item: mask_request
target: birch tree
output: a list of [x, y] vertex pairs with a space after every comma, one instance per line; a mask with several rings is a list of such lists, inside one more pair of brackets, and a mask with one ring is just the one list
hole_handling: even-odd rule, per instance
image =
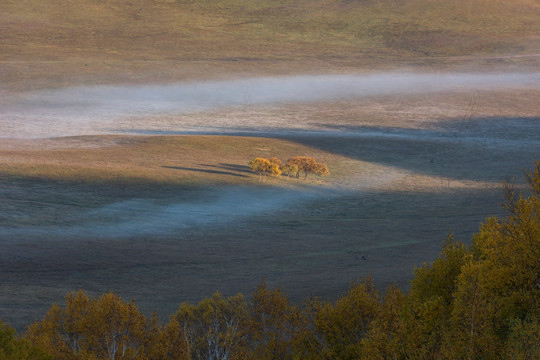
[[53, 304], [42, 320], [36, 322], [29, 327], [26, 334], [26, 338], [53, 355], [56, 360], [88, 359], [119, 360], [144, 360], [149, 358], [145, 346], [148, 342], [150, 327], [145, 317], [133, 302], [126, 302], [112, 292], [104, 294], [97, 298], [90, 298], [80, 289], [77, 293], [69, 293], [66, 297], [66, 304], [64, 308]]
[[178, 323], [186, 336], [189, 346], [192, 358], [195, 360], [228, 360], [243, 344], [245, 335], [243, 327], [247, 316], [247, 310], [244, 297], [240, 294], [225, 299], [218, 291], [210, 298], [204, 299], [196, 305], [188, 303], [182, 303], [173, 317]]
[[247, 326], [249, 353], [249, 358], [254, 359], [285, 360], [294, 358], [295, 343], [298, 338], [302, 328], [303, 320], [299, 309], [290, 303], [285, 293], [279, 289], [269, 289], [265, 282], [261, 282], [252, 295], [249, 306], [250, 315]]

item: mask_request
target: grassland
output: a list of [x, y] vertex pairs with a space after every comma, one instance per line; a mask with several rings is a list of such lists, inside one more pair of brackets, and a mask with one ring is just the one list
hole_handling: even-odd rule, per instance
[[[261, 278], [286, 290], [296, 301], [312, 294], [330, 298], [342, 293], [352, 279], [371, 274], [380, 287], [395, 282], [405, 289], [415, 266], [434, 258], [449, 231], [466, 242], [485, 217], [499, 211], [501, 180], [519, 176], [540, 155], [538, 86], [455, 91], [387, 94], [304, 103], [273, 103], [216, 108], [192, 113], [175, 112], [116, 118], [104, 112], [99, 135], [88, 136], [93, 123], [72, 122], [55, 102], [20, 102], [25, 96], [73, 86], [150, 84], [294, 74], [347, 74], [390, 70], [493, 72], [538, 71], [540, 47], [540, 3], [536, 0], [379, 0], [222, 1], [156, 0], [4, 0], [0, 2], [0, 116], [13, 117], [0, 122], [0, 175], [0, 315], [20, 329], [73, 289], [84, 288], [94, 294], [109, 290], [136, 301], [147, 312], [156, 310], [166, 318], [181, 301], [196, 301], [218, 290], [226, 294], [251, 291]], [[262, 184], [247, 168], [247, 162], [256, 156], [287, 158], [296, 155], [310, 155], [329, 165], [332, 176], [322, 179], [268, 179]], [[49, 137], [66, 122], [79, 136]], [[212, 135], [178, 135], [213, 126]], [[9, 112], [21, 104], [26, 112]], [[133, 136], [130, 131], [157, 135]], [[31, 133], [35, 140], [16, 136]], [[241, 133], [246, 136], [228, 136], [224, 133]]]
[[[467, 240], [487, 214], [498, 213], [501, 178], [511, 177], [532, 162], [538, 149], [538, 118], [501, 116], [495, 119], [471, 118], [466, 122], [447, 121], [406, 123], [403, 127], [380, 126], [389, 136], [336, 136], [333, 132], [290, 136], [285, 139], [219, 136], [98, 136], [4, 141], [0, 154], [2, 214], [0, 238], [4, 247], [0, 260], [3, 281], [0, 294], [6, 319], [19, 328], [44, 312], [51, 302], [60, 301], [67, 290], [81, 287], [95, 294], [109, 289], [137, 301], [145, 311], [156, 310], [166, 318], [181, 301], [197, 301], [218, 289], [227, 295], [239, 291], [249, 293], [261, 278], [286, 289], [296, 301], [312, 294], [330, 298], [343, 291], [351, 279], [371, 274], [380, 287], [395, 282], [405, 288], [415, 265], [435, 257], [445, 236], [452, 231], [458, 239]], [[287, 157], [296, 154], [309, 154], [329, 164], [333, 175], [325, 180], [272, 179], [261, 184], [246, 168], [247, 161], [257, 155]]]
[[3, 88], [19, 90], [96, 83], [134, 83], [223, 77], [239, 75], [356, 71], [375, 67], [418, 66], [458, 68], [479, 65], [517, 64], [522, 67], [538, 65], [537, 58], [514, 56], [540, 54], [540, 5], [536, 0], [436, 1], [414, 0], [355, 1], [333, 0], [269, 1], [265, 0], [187, 1], [162, 0], [142, 1], [113, 0], [104, 2], [99, 0], [26, 1], [6, 0], [0, 4], [0, 76]]
[[0, 171], [8, 175], [58, 180], [96, 182], [107, 182], [113, 180], [120, 182], [160, 182], [166, 184], [185, 185], [207, 183], [235, 184], [239, 182], [248, 183], [258, 182], [257, 177], [250, 173], [247, 163], [257, 156], [279, 156], [285, 160], [297, 154], [311, 154], [325, 161], [329, 160], [337, 167], [341, 166], [333, 155], [309, 147], [298, 145], [282, 140], [242, 137], [208, 136], [138, 137], [104, 136], [99, 137], [62, 138], [53, 143], [56, 149], [46, 149], [47, 145], [40, 140], [26, 143], [24, 151], [19, 144], [17, 150], [3, 151], [1, 156], [3, 160]]

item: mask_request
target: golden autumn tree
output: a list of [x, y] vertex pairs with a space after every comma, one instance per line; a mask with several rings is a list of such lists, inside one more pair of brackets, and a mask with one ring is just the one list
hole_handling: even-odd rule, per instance
[[269, 159], [258, 157], [249, 162], [249, 166], [251, 170], [259, 175], [260, 180], [262, 180], [263, 176], [274, 176], [276, 177], [284, 174], [288, 177], [299, 177], [302, 172], [305, 180], [310, 173], [319, 176], [326, 176], [330, 174], [328, 167], [322, 163], [318, 163], [314, 158], [303, 156], [297, 156], [292, 158], [291, 158], [284, 164], [276, 156]]
[[111, 292], [102, 295], [101, 297], [90, 302], [89, 311], [89, 316], [86, 318], [85, 325], [88, 329], [92, 329], [86, 335], [88, 345], [93, 352], [112, 360], [117, 358], [124, 359], [134, 359], [141, 351], [142, 346], [144, 342], [146, 326], [146, 320], [144, 316], [133, 302], [125, 302], [118, 296]]
[[316, 163], [312, 170], [313, 174], [317, 175], [318, 176], [327, 176], [331, 173], [330, 172], [328, 168], [327, 165], [320, 163]]
[[66, 295], [66, 302], [65, 309], [53, 304], [42, 320], [34, 323], [27, 328], [26, 337], [33, 343], [43, 348], [54, 356], [55, 359], [62, 360], [83, 358], [88, 356], [87, 332], [85, 323], [89, 313], [89, 307], [90, 299], [81, 289], [76, 293], [70, 293]]
[[261, 282], [254, 292], [250, 300], [249, 309], [250, 314], [246, 328], [247, 332], [247, 344], [249, 352], [245, 354], [245, 358], [254, 359], [282, 360], [293, 359], [294, 355], [294, 347], [303, 326], [303, 320], [299, 308], [290, 303], [285, 293], [279, 289], [269, 289], [265, 282]]
[[464, 244], [455, 240], [450, 235], [446, 240], [439, 256], [430, 264], [425, 264], [415, 270], [415, 275], [411, 282], [411, 290], [404, 305], [405, 313], [402, 319], [404, 330], [403, 349], [408, 356], [417, 358], [436, 357], [440, 356], [447, 332], [453, 307], [454, 293], [456, 291], [458, 278], [465, 263], [468, 251]]
[[448, 347], [453, 356], [492, 359], [502, 359], [511, 356], [518, 358], [523, 357], [517, 355], [517, 345], [521, 340], [515, 334], [527, 335], [536, 331], [536, 343], [540, 342], [540, 334], [538, 324], [540, 317], [540, 161], [537, 161], [532, 172], [526, 174], [530, 194], [519, 194], [510, 184], [505, 187], [506, 201], [504, 206], [507, 211], [507, 216], [488, 218], [473, 239], [472, 252], [458, 279], [458, 285], [454, 294], [455, 302], [452, 314], [451, 343]]
[[293, 163], [288, 162], [284, 164], [283, 164], [281, 169], [283, 174], [287, 175], [287, 178], [291, 177], [297, 177], [299, 173], [299, 169], [297, 165]]
[[178, 323], [186, 337], [190, 349], [191, 357], [195, 360], [225, 360], [236, 355], [244, 344], [246, 334], [244, 325], [247, 317], [247, 305], [242, 294], [225, 298], [217, 291], [211, 298], [204, 299], [196, 305], [188, 303], [182, 303], [177, 311], [173, 316], [174, 321]]
[[282, 173], [281, 169], [278, 163], [274, 162], [264, 158], [257, 157], [248, 163], [251, 170], [259, 175], [259, 180], [263, 180], [263, 176], [280, 176]]
[[164, 326], [160, 325], [159, 320], [155, 314], [150, 319], [147, 329], [147, 334], [145, 342], [145, 351], [144, 353], [147, 359], [152, 360], [192, 360], [189, 351], [189, 344], [186, 335], [177, 320], [172, 317], [169, 323]]
[[334, 305], [329, 302], [322, 303], [313, 318], [315, 327], [310, 340], [319, 353], [318, 358], [325, 359], [357, 359], [362, 357], [362, 341], [371, 327], [371, 323], [375, 318], [379, 308], [378, 293], [371, 279], [367, 278], [363, 281], [352, 286], [347, 293], [338, 299]]
[[404, 327], [402, 315], [406, 298], [406, 294], [401, 291], [396, 285], [392, 285], [386, 291], [383, 300], [375, 317], [371, 324], [370, 329], [362, 341], [362, 358], [367, 360], [384, 359], [396, 359], [405, 358], [404, 345]]
[[273, 157], [267, 160], [271, 163], [270, 164], [277, 166], [280, 170], [283, 166], [283, 164], [282, 162], [279, 158], [275, 157]]
[[66, 297], [66, 304], [64, 308], [53, 304], [43, 319], [29, 326], [25, 337], [31, 341], [53, 355], [56, 360], [89, 359], [108, 359], [112, 360], [127, 359], [136, 359], [140, 360], [153, 359], [159, 360], [176, 359], [187, 359], [187, 356], [181, 357], [176, 356], [186, 352], [181, 348], [188, 345], [181, 339], [184, 335], [173, 324], [162, 329], [157, 324], [155, 319], [149, 323], [133, 302], [126, 302], [113, 293], [107, 293], [92, 299], [81, 290], [76, 293], [69, 293]]
[[298, 177], [300, 173], [304, 173], [304, 179], [306, 179], [309, 174], [314, 174], [320, 176], [326, 176], [330, 174], [328, 168], [325, 164], [319, 163], [312, 157], [302, 156], [295, 156], [297, 157], [290, 158], [287, 162], [288, 170], [292, 169], [296, 169], [296, 173], [295, 176]]

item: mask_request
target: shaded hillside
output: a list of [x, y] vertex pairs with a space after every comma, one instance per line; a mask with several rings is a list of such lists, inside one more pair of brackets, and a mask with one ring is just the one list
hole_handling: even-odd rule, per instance
[[146, 318], [133, 301], [128, 302], [111, 292], [92, 297], [81, 290], [67, 294], [64, 306], [52, 305], [46, 315], [28, 326], [23, 338], [15, 338], [13, 329], [0, 321], [0, 359], [115, 359], [129, 357], [143, 360], [190, 359], [370, 359], [538, 359], [540, 355], [540, 291], [539, 287], [540, 259], [540, 160], [531, 172], [526, 174], [529, 190], [528, 194], [519, 194], [512, 185], [505, 185], [505, 216], [488, 218], [474, 237], [470, 247], [449, 237], [437, 259], [416, 269], [410, 291], [404, 292], [394, 285], [380, 293], [370, 278], [352, 284], [347, 292], [333, 302], [310, 296], [299, 306], [293, 303], [282, 289], [269, 287], [262, 281], [247, 299], [241, 293], [226, 298], [218, 292], [196, 304], [182, 302], [165, 326], [161, 325], [156, 315]]

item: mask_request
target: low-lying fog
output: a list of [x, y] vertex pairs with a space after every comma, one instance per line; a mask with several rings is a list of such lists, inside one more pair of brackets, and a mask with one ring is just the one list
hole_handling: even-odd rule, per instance
[[[5, 100], [0, 116], [0, 137], [28, 138], [113, 133], [143, 133], [149, 130], [166, 132], [239, 132], [226, 123], [220, 123], [208, 118], [208, 124], [183, 123], [169, 119], [161, 121], [153, 119], [151, 125], [140, 118], [148, 115], [173, 114], [186, 114], [231, 107], [283, 103], [301, 103], [370, 96], [455, 91], [472, 91], [520, 88], [540, 88], [540, 73], [504, 73], [500, 74], [466, 73], [452, 73], [430, 74], [393, 72], [361, 75], [317, 75], [249, 78], [237, 80], [127, 86], [86, 86], [31, 92]], [[233, 126], [241, 125], [233, 122]]]
[[[71, 205], [55, 201], [54, 204], [41, 201], [31, 194], [24, 194], [30, 197], [30, 201], [49, 206], [49, 211], [54, 213], [48, 219], [42, 214], [23, 214], [24, 217], [34, 215], [35, 223], [26, 221], [25, 226], [0, 226], [0, 238], [16, 236], [86, 236], [96, 238], [110, 238], [140, 236], [158, 236], [200, 227], [216, 228], [241, 220], [286, 208], [287, 204], [305, 201], [321, 195], [314, 190], [297, 191], [268, 187], [262, 188], [232, 187], [215, 190], [208, 189], [194, 200], [169, 200], [165, 204], [163, 200], [138, 198], [118, 201], [92, 209], [79, 208], [73, 209]], [[9, 205], [2, 213], [0, 217], [9, 218], [16, 222], [19, 215], [16, 208], [10, 211]], [[330, 196], [330, 191], [326, 190], [324, 196]], [[61, 188], [56, 190], [62, 192]]]

